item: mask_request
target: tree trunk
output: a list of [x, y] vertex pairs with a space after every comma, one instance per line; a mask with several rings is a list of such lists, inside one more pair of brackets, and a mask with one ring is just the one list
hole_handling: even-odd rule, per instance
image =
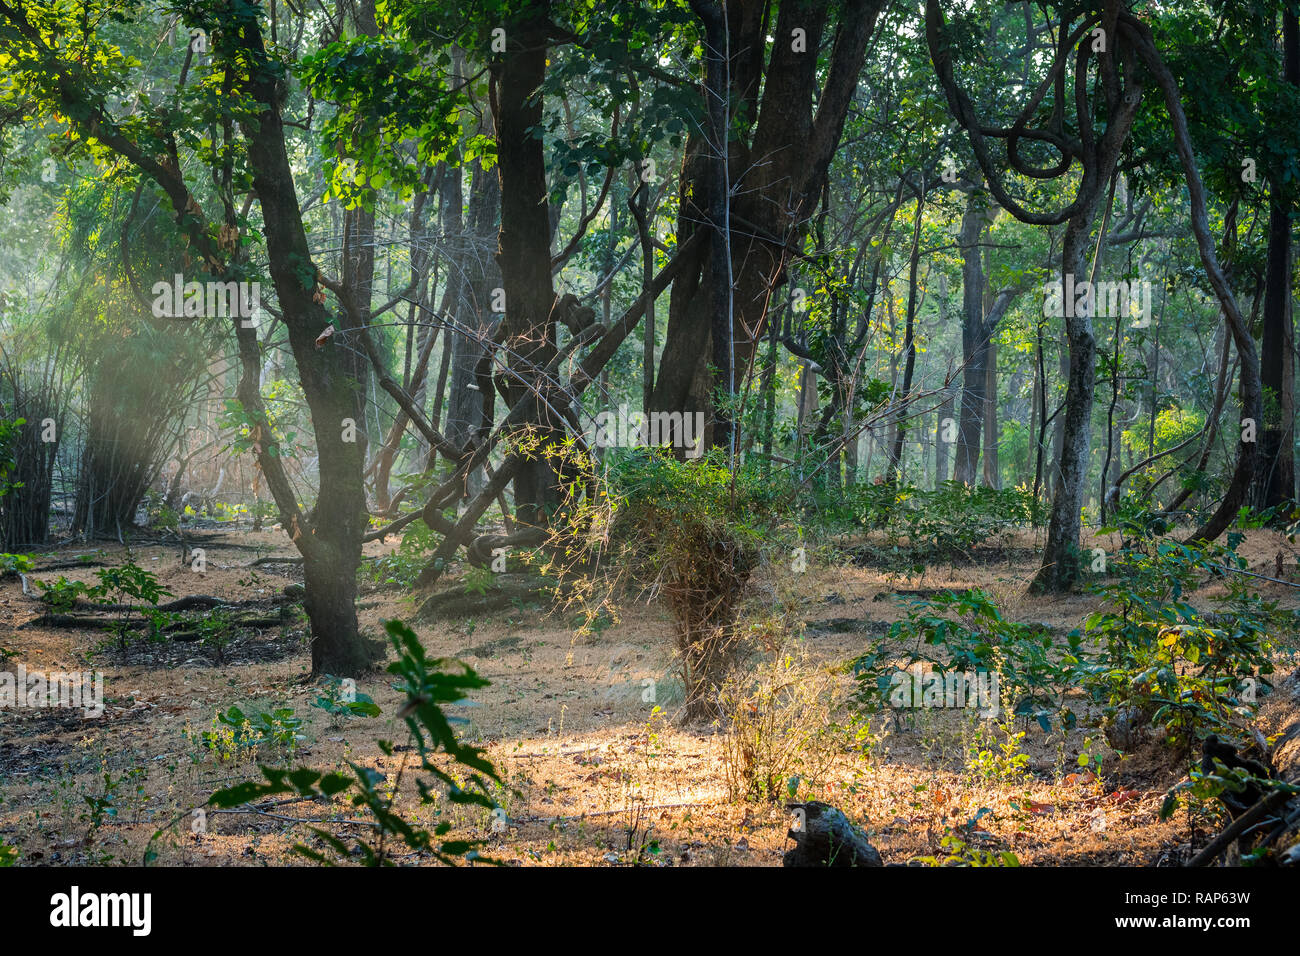
[[997, 344], [990, 337], [986, 349], [986, 377], [984, 413], [983, 417], [984, 443], [983, 484], [988, 487], [997, 489], [1000, 485], [1000, 467], [998, 451], [998, 403]]
[[918, 292], [918, 273], [924, 201], [923, 195], [917, 202], [914, 225], [914, 233], [909, 265], [909, 285], [906, 311], [903, 349], [904, 357], [904, 369], [901, 390], [898, 396], [899, 413], [896, 419], [894, 438], [890, 459], [890, 481], [897, 483], [900, 475], [906, 427], [906, 416], [915, 368], [916, 354], [914, 331]]
[[[1259, 423], [1259, 463], [1255, 478], [1257, 505], [1266, 508], [1282, 505], [1295, 499], [1294, 416], [1294, 353], [1291, 285], [1291, 237], [1290, 204], [1283, 200], [1281, 183], [1271, 184], [1271, 194], [1261, 350], [1261, 376], [1264, 393], [1264, 420]], [[1297, 37], [1297, 17], [1291, 9], [1283, 7], [1283, 63], [1285, 80], [1292, 85], [1300, 83], [1300, 44]]]
[[[370, 664], [370, 656], [359, 634], [354, 603], [362, 537], [367, 522], [363, 472], [365, 460], [364, 419], [366, 360], [359, 347], [344, 348], [337, 340], [318, 348], [315, 341], [330, 324], [326, 308], [315, 300], [315, 289], [302, 281], [301, 264], [312, 262], [287, 152], [277, 90], [278, 73], [266, 61], [256, 14], [249, 14], [243, 25], [242, 40], [254, 58], [249, 92], [256, 103], [269, 104], [248, 131], [248, 153], [255, 191], [262, 208], [269, 267], [311, 416], [318, 453], [319, 481], [318, 496], [309, 527], [302, 526], [291, 489], [284, 480], [269, 480], [288, 530], [303, 554], [306, 586], [304, 606], [311, 624], [312, 675], [357, 676]], [[261, 409], [261, 398], [256, 392], [261, 363], [256, 331], [236, 323], [243, 373], [237, 393], [247, 410]], [[357, 441], [345, 441], [347, 418], [355, 424]]]
[[[1044, 590], [1068, 590], [1079, 577], [1079, 547], [1083, 488], [1090, 448], [1091, 414], [1094, 400], [1096, 349], [1089, 310], [1071, 308], [1064, 320], [1069, 358], [1066, 399], [1062, 415], [1058, 473], [1042, 566], [1035, 579], [1035, 586]], [[1070, 220], [1064, 236], [1062, 282], [1067, 282], [1066, 276], [1082, 276], [1092, 219], [1098, 201], [1094, 198], [1086, 210]]]
[[[466, 278], [461, 299], [451, 305], [460, 328], [446, 340], [452, 349], [446, 425], [446, 434], [451, 443], [462, 447], [470, 441], [480, 439], [491, 421], [495, 405], [495, 392], [480, 379], [480, 366], [488, 356], [488, 348], [496, 321], [492, 309], [492, 290], [502, 286], [501, 274], [492, 254], [497, 233], [500, 204], [500, 183], [495, 173], [476, 166], [471, 183], [468, 210], [468, 241], [459, 247], [463, 252], [455, 266]], [[469, 498], [478, 493], [487, 480], [482, 469], [478, 467], [468, 476], [466, 492]]]
[[[877, 0], [851, 0], [839, 6], [818, 0], [805, 4], [770, 4], [760, 0], [733, 0], [725, 5], [726, 28], [719, 34], [725, 8], [717, 0], [690, 0], [710, 39], [705, 54], [714, 64], [706, 73], [706, 106], [724, 106], [724, 128], [730, 131], [725, 145], [709, 134], [689, 137], [679, 185], [678, 242], [723, 219], [730, 251], [702, 247], [672, 287], [665, 341], [655, 378], [652, 407], [659, 412], [709, 410], [706, 439], [714, 445], [711, 363], [731, 382], [744, 382], [767, 319], [767, 312], [774, 290], [786, 282], [786, 263], [799, 251], [837, 145], [882, 4]], [[839, 14], [829, 58], [817, 56], [833, 10]], [[717, 183], [745, 184], [730, 196], [717, 196]], [[797, 28], [806, 35], [806, 50], [796, 49], [790, 39]], [[725, 148], [728, 168], [719, 177], [716, 160]], [[720, 65], [725, 84], [720, 100], [716, 83]], [[731, 343], [714, 343], [715, 331]], [[733, 321], [725, 323], [724, 304]]]
[[952, 392], [948, 391], [945, 396], [944, 403], [938, 408], [935, 450], [935, 485], [936, 489], [948, 479], [948, 469], [950, 454], [949, 448], [950, 442], [946, 440], [947, 423], [953, 419], [955, 398]]
[[958, 238], [963, 262], [963, 323], [962, 327], [963, 375], [958, 427], [954, 480], [969, 485], [975, 483], [983, 426], [982, 421], [986, 399], [987, 375], [986, 364], [988, 355], [983, 308], [985, 279], [982, 256], [978, 243], [986, 222], [986, 211], [979, 198], [972, 192], [968, 197]]
[[[550, 242], [551, 228], [543, 141], [532, 134], [542, 123], [543, 103], [539, 92], [547, 71], [550, 0], [540, 0], [527, 15], [506, 25], [507, 51], [492, 67], [501, 210], [497, 259], [501, 270], [505, 298], [504, 341], [509, 372], [497, 374], [498, 389], [509, 407], [535, 388], [541, 371], [556, 351], [556, 327], [552, 312], [555, 297], [552, 283]], [[538, 407], [536, 420], [525, 425], [533, 448], [514, 480], [516, 519], [525, 526], [542, 526], [559, 500], [558, 480], [548, 449], [562, 439], [563, 426], [546, 407]]]

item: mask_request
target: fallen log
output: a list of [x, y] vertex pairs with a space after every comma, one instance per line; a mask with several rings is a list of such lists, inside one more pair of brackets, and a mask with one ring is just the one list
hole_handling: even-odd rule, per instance
[[73, 604], [72, 610], [83, 609], [87, 611], [99, 613], [112, 612], [119, 613], [128, 612], [141, 614], [152, 611], [175, 612], [194, 610], [210, 610], [221, 607], [232, 608], [255, 607], [265, 605], [277, 605], [290, 600], [285, 594], [275, 596], [239, 601], [207, 595], [189, 595], [167, 603], [153, 606], [101, 603], [78, 601]]
[[[149, 628], [153, 624], [148, 618], [137, 618], [123, 621], [118, 619], [105, 617], [87, 617], [68, 614], [49, 613], [30, 620], [19, 626], [23, 629], [37, 627], [55, 627], [79, 630], [115, 630], [119, 628], [132, 631]], [[289, 622], [288, 616], [283, 613], [274, 617], [231, 617], [228, 623], [234, 628], [279, 627]], [[162, 633], [170, 634], [192, 626], [193, 622], [181, 620], [169, 623], [159, 628]]]

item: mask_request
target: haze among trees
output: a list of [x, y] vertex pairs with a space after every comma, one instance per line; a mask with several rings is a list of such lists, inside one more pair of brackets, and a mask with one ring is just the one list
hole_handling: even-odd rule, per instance
[[[0, 0], [0, 668], [0, 796], [0, 862], [29, 860], [51, 835], [24, 822], [58, 785], [91, 808], [52, 828], [80, 835], [72, 862], [190, 862], [187, 828], [228, 865], [255, 853], [366, 862], [737, 863], [744, 852], [792, 865], [1296, 862], [1300, 710], [1293, 242], [1300, 189], [1300, 37], [1291, 0], [1057, 3], [927, 0], [321, 0]], [[16, 669], [104, 674], [106, 710], [65, 726], [20, 688]], [[269, 807], [298, 803], [296, 833], [262, 829]], [[546, 821], [582, 819], [595, 827], [554, 837]], [[739, 847], [732, 810], [760, 819]], [[90, 734], [101, 751], [74, 756], [68, 740]]]

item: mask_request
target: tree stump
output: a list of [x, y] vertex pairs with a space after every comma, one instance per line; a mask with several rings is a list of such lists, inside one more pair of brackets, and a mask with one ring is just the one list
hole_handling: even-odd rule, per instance
[[796, 847], [786, 852], [783, 859], [783, 867], [805, 867], [848, 866], [879, 867], [883, 865], [879, 853], [868, 841], [865, 834], [858, 828], [838, 809], [822, 802], [788, 803], [786, 807], [797, 814], [796, 823], [787, 831], [787, 837], [796, 841]]

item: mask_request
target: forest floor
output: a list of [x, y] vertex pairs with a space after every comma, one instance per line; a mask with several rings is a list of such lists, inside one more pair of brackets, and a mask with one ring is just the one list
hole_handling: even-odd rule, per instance
[[[294, 862], [293, 844], [312, 838], [301, 821], [335, 815], [330, 830], [347, 837], [351, 810], [299, 803], [262, 811], [208, 812], [206, 832], [192, 833], [190, 809], [204, 804], [214, 790], [258, 776], [257, 764], [337, 769], [350, 759], [393, 775], [405, 756], [381, 754], [377, 740], [404, 741], [399, 695], [381, 671], [357, 682], [383, 715], [340, 722], [312, 706], [321, 686], [304, 682], [310, 664], [303, 620], [244, 634], [217, 663], [210, 649], [194, 643], [134, 644], [125, 658], [104, 632], [29, 625], [45, 608], [12, 576], [0, 581], [0, 647], [11, 653], [6, 670], [104, 671], [107, 709], [97, 720], [69, 709], [0, 710], [0, 840], [17, 848], [25, 864], [139, 863], [157, 830], [158, 862], [177, 865], [270, 865]], [[362, 627], [380, 635], [382, 618], [411, 621], [431, 655], [461, 658], [491, 682], [468, 706], [455, 706], [465, 738], [486, 746], [510, 791], [499, 795], [510, 821], [503, 833], [480, 808], [403, 806], [425, 826], [450, 818], [456, 833], [486, 839], [485, 855], [520, 865], [780, 865], [792, 816], [782, 805], [731, 796], [726, 725], [680, 725], [668, 614], [643, 599], [628, 601], [615, 624], [575, 640], [572, 616], [519, 601], [503, 609], [416, 623], [412, 596], [372, 589], [357, 601]], [[880, 715], [855, 731], [836, 731], [818, 714], [808, 714], [811, 753], [799, 758], [799, 798], [832, 802], [865, 828], [887, 864], [943, 853], [940, 841], [950, 832], [983, 849], [1010, 850], [1025, 865], [1170, 865], [1183, 861], [1210, 837], [1221, 820], [1180, 812], [1166, 822], [1158, 818], [1163, 795], [1187, 773], [1187, 758], [1154, 743], [1121, 757], [1085, 727], [1049, 734], [1030, 723], [1019, 746], [1030, 759], [1022, 771], [973, 756], [983, 749], [997, 756], [1006, 737], [970, 711], [925, 710], [904, 722]], [[1037, 598], [1023, 594], [1039, 555], [1036, 535], [1024, 532], [972, 563], [930, 568], [922, 579], [902, 577], [863, 565], [818, 566], [798, 575], [770, 569], [756, 579], [750, 603], [760, 607], [779, 598], [794, 613], [794, 635], [784, 647], [802, 680], [827, 682], [826, 702], [847, 690], [849, 678], [836, 671], [906, 611], [907, 590], [979, 586], [991, 594], [1011, 618], [1069, 631], [1100, 605], [1095, 595]], [[291, 563], [248, 567], [257, 558], [292, 555], [281, 532], [226, 528], [193, 532], [206, 553], [207, 573], [193, 573], [175, 541], [136, 540], [131, 556], [179, 596], [199, 593], [240, 600], [275, 594], [298, 578]], [[288, 706], [303, 721], [296, 753], [259, 752], [219, 761], [199, 737], [232, 704], [250, 713]], [[122, 546], [82, 543], [39, 555], [28, 580], [94, 580], [94, 566], [39, 570], [56, 563], [122, 561]], [[1294, 570], [1296, 548], [1272, 532], [1252, 531], [1238, 551], [1271, 576], [1280, 551]], [[1299, 590], [1261, 580], [1261, 595], [1295, 607]], [[1100, 777], [1077, 766], [1080, 752], [1104, 756]]]

